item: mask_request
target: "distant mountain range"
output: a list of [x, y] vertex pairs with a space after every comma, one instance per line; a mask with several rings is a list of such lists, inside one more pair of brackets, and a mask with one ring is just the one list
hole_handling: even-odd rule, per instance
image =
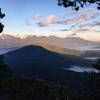
[[91, 41], [85, 40], [79, 37], [71, 37], [61, 38], [53, 36], [46, 37], [44, 36], [39, 37], [35, 36], [30, 36], [30, 35], [24, 38], [16, 37], [9, 35], [5, 34], [1, 34], [3, 35], [0, 35], [0, 47], [6, 47], [10, 48], [14, 47], [18, 47], [32, 44], [45, 43], [51, 45], [53, 45], [65, 48], [74, 48], [74, 49], [79, 46], [90, 46], [99, 44], [100, 46], [100, 43], [95, 42]]
[[[82, 56], [91, 56], [96, 57], [100, 56], [100, 43], [86, 40], [83, 39], [78, 37], [74, 37], [60, 38], [53, 36], [47, 37], [43, 36], [39, 37], [35, 36], [28, 36], [23, 38], [11, 36], [12, 35], [3, 34], [1, 35], [0, 36], [0, 48], [10, 48], [12, 51], [12, 47], [13, 49], [15, 48], [19, 48], [24, 46], [31, 45], [31, 44], [34, 45], [43, 47], [51, 51], [57, 52], [60, 53], [69, 55]], [[88, 50], [88, 46], [95, 46], [94, 49], [96, 50]], [[83, 50], [77, 50], [77, 48], [81, 48]], [[85, 50], [84, 51], [84, 46], [87, 49]]]

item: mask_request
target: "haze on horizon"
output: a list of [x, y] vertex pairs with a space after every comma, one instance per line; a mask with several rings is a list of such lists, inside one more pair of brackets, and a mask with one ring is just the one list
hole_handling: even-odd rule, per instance
[[31, 35], [44, 36], [48, 36], [52, 35], [61, 37], [72, 36], [81, 37], [88, 40], [99, 41], [100, 41], [100, 10], [97, 10], [95, 4], [89, 6], [81, 9], [79, 12], [74, 11], [70, 8], [65, 9], [67, 8], [59, 7], [57, 4], [57, 0], [33, 0], [0, 0], [0, 7], [1, 7], [3, 12], [5, 12], [6, 16], [3, 20], [2, 22], [5, 26], [5, 28], [3, 34], [8, 34], [16, 36], [17, 34], [26, 35]]

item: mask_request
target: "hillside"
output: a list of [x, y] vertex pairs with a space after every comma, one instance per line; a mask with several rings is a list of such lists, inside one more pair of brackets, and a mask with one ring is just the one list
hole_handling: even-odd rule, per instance
[[[35, 78], [42, 78], [46, 80], [58, 83], [65, 84], [66, 84], [71, 87], [80, 91], [81, 89], [83, 92], [85, 88], [86, 90], [86, 86], [87, 85], [83, 85], [83, 81], [85, 82], [84, 84], [88, 81], [85, 80], [88, 80], [88, 73], [82, 74], [84, 73], [78, 73], [71, 71], [64, 70], [64, 68], [67, 68], [71, 66], [69, 65], [77, 65], [85, 67], [90, 67], [92, 62], [90, 61], [92, 60], [86, 60], [80, 57], [74, 56], [69, 56], [53, 52], [50, 51], [42, 47], [38, 46], [34, 46], [30, 45], [8, 53], [6, 54], [4, 54], [4, 62], [9, 66], [13, 73], [17, 74], [15, 75], [20, 75], [31, 76]], [[82, 82], [80, 81], [81, 79], [82, 81]], [[74, 85], [73, 83], [74, 81]]]
[[[57, 84], [50, 82], [50, 83], [42, 79], [36, 78], [38, 79], [35, 79], [31, 77], [20, 76], [16, 76], [13, 74], [12, 73], [8, 66], [4, 63], [2, 59], [3, 59], [3, 56], [0, 56], [0, 100], [30, 100], [28, 99], [33, 100], [39, 100], [43, 99], [44, 100], [56, 100], [54, 99], [59, 98], [59, 100], [65, 100], [66, 98], [66, 97], [71, 99], [69, 100], [76, 100], [78, 99], [80, 95], [77, 93], [78, 92], [71, 89], [71, 88], [65, 85]], [[62, 93], [63, 91], [63, 95]]]
[[26, 46], [16, 50], [9, 52], [6, 54], [4, 54], [5, 60], [5, 61], [9, 62], [7, 63], [12, 65], [10, 66], [14, 66], [15, 68], [15, 66], [19, 67], [24, 66], [24, 67], [26, 66], [30, 66], [34, 65], [34, 66], [36, 65], [45, 67], [46, 66], [52, 67], [55, 66], [55, 69], [57, 65], [57, 68], [64, 68], [71, 65], [90, 66], [88, 65], [92, 63], [91, 62], [90, 60], [86, 60], [81, 57], [75, 56], [66, 55], [58, 53], [51, 51], [48, 50], [44, 48], [39, 46], [29, 45], [30, 46]]
[[[47, 100], [69, 100], [67, 99], [74, 100], [97, 100], [98, 97], [99, 99], [98, 91], [100, 88], [100, 84], [99, 86], [100, 80], [100, 74], [90, 74], [91, 77], [92, 78], [87, 81], [82, 81], [84, 80], [80, 79], [84, 77], [79, 77], [82, 75], [80, 74], [79, 73], [77, 78], [77, 73], [71, 74], [75, 76], [73, 77], [76, 77], [78, 82], [81, 82], [77, 84], [80, 89], [80, 83], [83, 84], [83, 91], [79, 91], [81, 92], [79, 93], [78, 89], [75, 89], [75, 85], [76, 81], [74, 80], [72, 80], [74, 85], [74, 89], [70, 87], [70, 86], [66, 84], [64, 85], [59, 83], [49, 82], [46, 80], [38, 78], [34, 78], [29, 76], [22, 76], [17, 75], [17, 76], [13, 73], [12, 75], [12, 73], [8, 66], [3, 62], [3, 56], [0, 56], [0, 100], [33, 100], [42, 100], [40, 99]], [[67, 75], [69, 75], [68, 73]], [[89, 82], [90, 80], [90, 84]], [[85, 83], [86, 82], [88, 83]]]

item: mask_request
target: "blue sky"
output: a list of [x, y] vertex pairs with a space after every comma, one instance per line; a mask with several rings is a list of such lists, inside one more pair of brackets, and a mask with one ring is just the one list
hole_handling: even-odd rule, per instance
[[100, 28], [99, 30], [100, 24], [100, 11], [97, 11], [95, 5], [92, 5], [88, 7], [86, 7], [82, 9], [78, 12], [74, 11], [70, 8], [65, 9], [67, 8], [59, 7], [57, 4], [57, 0], [0, 0], [0, 7], [1, 7], [3, 12], [5, 12], [6, 16], [2, 21], [2, 22], [5, 26], [4, 32], [3, 33], [14, 35], [19, 34], [34, 35], [38, 35], [38, 36], [42, 35], [45, 36], [54, 35], [62, 37], [71, 36], [79, 36], [87, 39], [100, 41]]

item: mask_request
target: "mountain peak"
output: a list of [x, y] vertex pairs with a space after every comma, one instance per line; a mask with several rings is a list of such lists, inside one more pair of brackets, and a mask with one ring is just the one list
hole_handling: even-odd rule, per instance
[[6, 34], [0, 34], [0, 38], [1, 40], [5, 40], [11, 38], [16, 38], [14, 36]]
[[16, 37], [22, 39], [29, 38], [27, 37], [32, 37], [32, 35], [25, 34], [21, 33], [22, 34], [17, 34]]

